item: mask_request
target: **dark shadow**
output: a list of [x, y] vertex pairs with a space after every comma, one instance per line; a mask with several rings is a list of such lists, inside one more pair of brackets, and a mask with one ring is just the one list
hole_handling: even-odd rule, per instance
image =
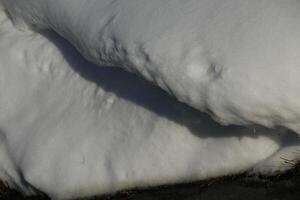
[[[86, 61], [72, 45], [63, 38], [52, 32], [44, 32], [43, 35], [50, 41], [56, 45], [72, 68], [85, 79], [91, 82], [95, 83], [105, 91], [113, 93], [118, 96], [145, 108], [158, 115], [164, 117], [188, 128], [194, 134], [200, 137], [236, 137], [240, 138], [245, 136], [252, 137], [257, 137], [263, 135], [273, 138], [273, 139], [277, 137], [276, 131], [259, 127], [257, 132], [252, 128], [247, 128], [239, 126], [222, 126], [216, 122], [207, 114], [194, 109], [185, 104], [178, 102], [175, 97], [171, 96], [159, 88], [141, 78], [118, 67], [112, 67], [98, 66]], [[284, 138], [290, 142], [285, 141], [284, 143], [300, 143], [300, 139], [295, 132]], [[280, 144], [282, 141], [282, 137], [280, 140], [276, 139]]]

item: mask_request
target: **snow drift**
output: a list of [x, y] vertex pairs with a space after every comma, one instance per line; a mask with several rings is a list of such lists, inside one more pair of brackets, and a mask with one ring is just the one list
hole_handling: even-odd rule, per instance
[[28, 0], [4, 0], [7, 9], [17, 25], [24, 27], [28, 24], [32, 27], [40, 29], [52, 29], [68, 40], [89, 60], [99, 65], [119, 66], [127, 70], [135, 73], [151, 81], [173, 95], [179, 100], [195, 108], [209, 113], [222, 124], [236, 124], [241, 125], [258, 124], [269, 127], [283, 126], [300, 133], [300, 86], [299, 82], [300, 70], [300, 25], [300, 2], [296, 0], [226, 0], [175, 0], [169, 1], [151, 0]]
[[[269, 129], [258, 126], [222, 126], [198, 110], [206, 111], [224, 124], [284, 126], [297, 131], [299, 120], [299, 59], [297, 55], [299, 51], [298, 1], [240, 1], [194, 0], [181, 1], [89, 0], [53, 0], [49, 1], [29, 0], [25, 1], [12, 0], [3, 2], [17, 26], [24, 30], [28, 24], [42, 32], [17, 30], [1, 9], [0, 16], [0, 178], [28, 194], [41, 191], [56, 199], [80, 197], [113, 192], [122, 189], [196, 180], [242, 172], [249, 169], [254, 171], [267, 173], [292, 167], [280, 158], [295, 160], [300, 156], [294, 152], [299, 148], [300, 140], [296, 133], [281, 128]], [[182, 103], [141, 78], [146, 78], [194, 108]], [[77, 48], [83, 56], [98, 65], [87, 62], [65, 39]], [[137, 76], [109, 66], [116, 66], [138, 74]], [[47, 29], [52, 29], [65, 38], [60, 37]]]

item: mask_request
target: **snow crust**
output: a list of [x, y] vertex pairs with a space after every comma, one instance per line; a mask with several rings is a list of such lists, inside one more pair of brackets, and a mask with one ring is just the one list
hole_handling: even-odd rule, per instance
[[[66, 199], [114, 192], [122, 189], [191, 181], [237, 173], [250, 169], [254, 172], [270, 173], [292, 167], [280, 157], [292, 160], [300, 158], [296, 153], [300, 140], [297, 134], [282, 128], [269, 129], [258, 126], [223, 126], [197, 110], [207, 111], [224, 124], [259, 124], [267, 126], [284, 126], [297, 131], [299, 120], [299, 73], [297, 53], [299, 49], [297, 1], [264, 0], [240, 1], [194, 0], [179, 1], [91, 0], [53, 0], [49, 1], [27, 0], [4, 0], [5, 5], [14, 21], [22, 30], [26, 29], [27, 23], [41, 30], [51, 28], [68, 40], [87, 58], [98, 65], [87, 62], [65, 39], [50, 31], [35, 32], [31, 30], [22, 31], [15, 28], [1, 9], [0, 14], [0, 178], [27, 194], [41, 191], [56, 199]], [[146, 78], [194, 108], [180, 102], [140, 77]], [[136, 73], [138, 76], [126, 72], [120, 68]]]
[[99, 65], [118, 66], [135, 73], [151, 81], [173, 95], [180, 101], [202, 111], [209, 113], [222, 124], [233, 124], [242, 125], [257, 124], [269, 127], [283, 126], [300, 133], [300, 86], [299, 82], [300, 68], [300, 36], [300, 14], [299, 10], [300, 4], [298, 0], [196, 0], [174, 0], [170, 1], [152, 0], [63, 0], [3, 0], [16, 24], [24, 28], [26, 24], [39, 29], [52, 29], [68, 40], [89, 60]]

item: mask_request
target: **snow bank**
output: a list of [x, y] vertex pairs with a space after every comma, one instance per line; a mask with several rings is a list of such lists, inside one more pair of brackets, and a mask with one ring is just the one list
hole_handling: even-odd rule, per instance
[[56, 199], [80, 197], [113, 192], [122, 189], [204, 179], [241, 172], [251, 168], [255, 172], [268, 173], [292, 167], [280, 158], [293, 159], [300, 158], [295, 152], [299, 147], [300, 139], [295, 133], [282, 129], [268, 129], [260, 127], [221, 126], [206, 115], [183, 104], [147, 82], [118, 68], [106, 67], [111, 66], [122, 67], [155, 83], [184, 102], [197, 108], [211, 113], [222, 123], [276, 125], [285, 126], [297, 131], [299, 122], [299, 55], [298, 1], [260, 0], [243, 1], [191, 0], [182, 1], [104, 0], [53, 0], [49, 1], [27, 0], [4, 0], [5, 4], [16, 24], [24, 30], [28, 23], [37, 28], [51, 28], [69, 40], [85, 57], [99, 65], [94, 65], [84, 60], [70, 44], [54, 33], [46, 32], [40, 33], [16, 30], [1, 9], [0, 12], [0, 178], [28, 194], [41, 191]]
[[56, 199], [80, 197], [113, 192], [122, 189], [196, 180], [236, 173], [246, 170], [254, 166], [259, 170], [278, 170], [288, 167], [279, 157], [283, 155], [288, 159], [293, 159], [295, 155], [292, 150], [298, 147], [299, 138], [284, 131], [258, 128], [247, 128], [236, 126], [220, 126], [206, 115], [178, 102], [159, 89], [135, 76], [117, 68], [99, 67], [87, 62], [63, 39], [52, 33], [23, 32], [15, 29], [2, 11], [0, 11], [0, 150], [0, 178], [30, 195], [35, 191], [41, 191]]
[[99, 65], [118, 66], [135, 73], [151, 81], [176, 97], [179, 101], [184, 102], [195, 108], [209, 113], [222, 124], [233, 124], [242, 125], [257, 124], [269, 127], [283, 126], [300, 133], [300, 67], [300, 25], [300, 2], [296, 0], [228, 0], [174, 0], [170, 1], [152, 0], [43, 0], [4, 0], [7, 9], [17, 24], [24, 29], [26, 24], [41, 29], [53, 29], [69, 41], [89, 60]]

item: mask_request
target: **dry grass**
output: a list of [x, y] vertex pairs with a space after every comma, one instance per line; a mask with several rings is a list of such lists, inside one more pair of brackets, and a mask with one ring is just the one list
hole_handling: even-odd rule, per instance
[[0, 183], [0, 200], [49, 200], [49, 198], [41, 196], [28, 197], [24, 197], [21, 193], [15, 190], [8, 187], [5, 183], [1, 182]]

